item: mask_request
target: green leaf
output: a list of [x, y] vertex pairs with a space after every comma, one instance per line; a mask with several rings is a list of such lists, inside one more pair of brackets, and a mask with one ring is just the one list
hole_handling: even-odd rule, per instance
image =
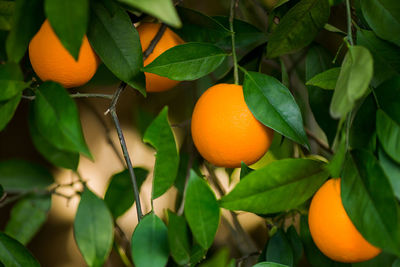
[[245, 177], [253, 171], [254, 170], [249, 167], [243, 162], [241, 162], [240, 178], [241, 179]]
[[10, 218], [5, 228], [5, 233], [19, 241], [21, 244], [26, 245], [38, 231], [46, 220], [49, 211], [51, 206], [51, 193], [43, 195], [32, 195], [22, 199], [15, 204], [12, 208]]
[[346, 156], [347, 149], [346, 146], [346, 140], [344, 134], [341, 134], [341, 135], [338, 141], [337, 148], [335, 152], [335, 153], [330, 161], [327, 166], [327, 170], [329, 170], [331, 177], [337, 178], [341, 175], [344, 163]]
[[175, 46], [169, 49], [163, 53], [143, 69], [143, 71], [157, 74], [161, 76], [167, 77], [173, 80], [194, 80], [202, 77], [212, 72], [220, 65], [227, 55], [223, 50], [214, 45], [206, 43], [195, 43], [193, 42]]
[[9, 62], [10, 61], [19, 62], [25, 54], [28, 47], [30, 41], [37, 32], [42, 24], [44, 20], [43, 4], [43, 0], [15, 0], [15, 8], [13, 18], [13, 22], [12, 27], [7, 39], [6, 44], [6, 49]]
[[320, 87], [320, 88], [325, 89], [331, 90], [335, 89], [336, 84], [340, 71], [340, 67], [335, 67], [337, 68], [332, 68], [318, 74], [309, 80], [307, 81], [306, 85], [310, 85]]
[[276, 29], [271, 35], [267, 47], [267, 57], [272, 58], [299, 50], [308, 45], [313, 41], [321, 28], [327, 23], [330, 13], [330, 9], [328, 0], [302, 0], [289, 10], [281, 20]]
[[[325, 133], [327, 137], [329, 144], [332, 144], [334, 140], [336, 134], [336, 130], [338, 122], [330, 116], [328, 107], [331, 101], [333, 93], [332, 91], [323, 90], [317, 87], [311, 86], [307, 86], [310, 106], [313, 112], [313, 114], [318, 124]], [[316, 75], [332, 67], [332, 56], [321, 46], [312, 45], [307, 53], [306, 60], [306, 80], [310, 79]]]
[[229, 249], [227, 248], [223, 248], [221, 249], [215, 253], [210, 258], [199, 265], [197, 266], [200, 267], [228, 267], [229, 261]]
[[371, 53], [365, 48], [361, 46], [351, 46], [346, 54], [342, 64], [340, 73], [337, 81], [330, 108], [330, 113], [333, 118], [340, 118], [345, 116], [353, 107], [356, 100], [363, 96], [366, 92], [373, 75], [373, 59]]
[[271, 238], [268, 242], [268, 244], [266, 254], [266, 260], [270, 262], [273, 262], [283, 264], [289, 266], [293, 266], [294, 262], [293, 256], [293, 252], [291, 246], [284, 233], [282, 229], [278, 229], [278, 230]]
[[40, 267], [40, 265], [36, 259], [32, 255], [21, 243], [5, 234], [0, 232], [0, 263], [5, 264], [2, 266], [11, 267], [15, 266], [32, 267]]
[[23, 82], [23, 76], [22, 72], [20, 68], [17, 64], [11, 62], [0, 66], [0, 89], [1, 87], [0, 96], [0, 101], [7, 100], [15, 96], [26, 88], [29, 87], [29, 83]]
[[184, 217], [176, 215], [176, 214], [168, 210], [168, 242], [171, 254], [172, 257], [177, 264], [181, 265], [185, 265], [190, 262], [190, 253], [189, 234], [186, 222]]
[[173, 1], [169, 0], [118, 0], [118, 2], [125, 4], [130, 7], [141, 11], [161, 20], [161, 21], [174, 27], [181, 27], [182, 24], [173, 3]]
[[294, 226], [292, 224], [287, 230], [286, 234], [286, 238], [287, 238], [291, 246], [293, 254], [293, 260], [294, 266], [297, 266], [303, 255], [303, 245], [301, 240]]
[[20, 91], [19, 93], [10, 99], [5, 101], [1, 101], [0, 104], [0, 131], [2, 131], [10, 121], [13, 117], [16, 110], [20, 101], [22, 93]]
[[[238, 60], [242, 59], [245, 55], [257, 47], [267, 42], [268, 38], [266, 34], [253, 25], [246, 22], [238, 19], [233, 19], [233, 27], [235, 34], [235, 48]], [[232, 40], [230, 34], [224, 38], [216, 43], [216, 45], [227, 51], [232, 51]], [[216, 20], [227, 29], [229, 29], [229, 16], [216, 16], [211, 18]]]
[[138, 90], [144, 95], [146, 95], [145, 86], [145, 78], [144, 73], [140, 70], [143, 66], [142, 50], [139, 38], [138, 32], [132, 24], [128, 14], [122, 9], [116, 5], [112, 5], [114, 11], [107, 10], [105, 6], [96, 2], [93, 6], [93, 10], [88, 30], [88, 37], [92, 46], [102, 61], [114, 75], [132, 87]]
[[366, 240], [374, 245], [394, 254], [400, 255], [400, 238], [399, 217], [397, 203], [390, 184], [385, 174], [381, 168], [378, 162], [370, 152], [359, 150], [353, 150], [348, 156], [345, 164], [341, 181], [341, 196], [344, 207], [351, 220]]
[[33, 105], [30, 105], [28, 122], [30, 134], [33, 143], [35, 147], [41, 155], [51, 163], [56, 166], [57, 166], [73, 170], [77, 170], [79, 162], [79, 153], [62, 150], [57, 148], [47, 141], [47, 140], [39, 131], [36, 126], [34, 110]]
[[[126, 168], [125, 170], [113, 175], [110, 180], [107, 190], [105, 194], [104, 200], [115, 220], [122, 215], [133, 205], [135, 200], [134, 196], [133, 187], [130, 176], [129, 172]], [[134, 171], [139, 191], [141, 186], [145, 180], [148, 174], [148, 170], [141, 168], [134, 168]]]
[[58, 149], [73, 152], [79, 152], [92, 159], [92, 156], [88, 148], [84, 138], [76, 104], [65, 89], [59, 84], [52, 82], [44, 82], [36, 92], [36, 97], [33, 103], [33, 107], [35, 118], [34, 120], [37, 128], [42, 136], [45, 137], [48, 142]]
[[220, 210], [214, 193], [206, 182], [202, 179], [198, 177], [194, 171], [191, 171], [190, 177], [187, 188], [184, 211], [189, 226], [195, 239], [203, 249], [208, 249], [212, 244], [219, 225], [220, 217]]
[[255, 72], [246, 72], [243, 88], [244, 96], [246, 103], [256, 119], [262, 123], [292, 140], [308, 148], [309, 146], [308, 140], [303, 126], [303, 122], [300, 110], [294, 98], [288, 89], [277, 80], [271, 76]]
[[63, 45], [77, 61], [83, 38], [86, 33], [89, 19], [89, 0], [70, 0], [66, 1], [62, 0], [45, 0], [44, 9], [51, 26]]
[[349, 143], [352, 148], [356, 148], [369, 150], [374, 151], [376, 146], [376, 136], [375, 132], [376, 124], [376, 119], [375, 121], [377, 107], [374, 98], [371, 93], [364, 101], [361, 106], [358, 110], [354, 119], [353, 120], [349, 135]]
[[379, 162], [387, 177], [389, 181], [398, 200], [400, 200], [400, 165], [395, 162], [381, 149], [379, 149]]
[[394, 45], [379, 38], [371, 31], [361, 29], [357, 31], [357, 40], [358, 44], [364, 46], [370, 51], [373, 56], [374, 62], [374, 77], [372, 83], [375, 87], [384, 81], [396, 74], [400, 74], [400, 52], [397, 46]]
[[202, 248], [199, 244], [195, 243], [192, 247], [191, 251], [190, 260], [191, 265], [194, 266], [198, 263], [206, 258], [207, 249]]
[[131, 244], [131, 249], [133, 261], [136, 267], [161, 267], [166, 265], [168, 258], [169, 253], [168, 242], [168, 232], [167, 228], [161, 219], [157, 217], [154, 213], [150, 213], [144, 217], [136, 227], [132, 237]]
[[74, 222], [74, 235], [76, 243], [86, 262], [90, 266], [103, 266], [111, 250], [113, 241], [113, 221], [112, 216], [104, 201], [97, 196], [87, 188], [85, 188], [80, 201]]
[[360, 1], [361, 7], [362, 12], [365, 18], [369, 25], [374, 31], [377, 35], [383, 39], [390, 41], [400, 46], [400, 11], [397, 0], [364, 0]]
[[177, 8], [179, 15], [183, 22], [182, 27], [174, 30], [181, 38], [187, 42], [204, 42], [215, 43], [225, 37], [230, 36], [230, 31], [219, 22], [215, 19], [208, 16], [195, 10], [182, 7], [178, 6]]
[[179, 158], [174, 136], [168, 121], [168, 107], [166, 106], [154, 120], [147, 129], [143, 137], [143, 141], [152, 145], [157, 151], [156, 161], [154, 169], [152, 199], [156, 199], [167, 191], [174, 183], [178, 171], [179, 163]]
[[393, 119], [386, 113], [382, 109], [378, 109], [376, 115], [376, 125], [377, 135], [382, 146], [386, 153], [394, 160], [398, 163], [400, 163], [400, 123], [399, 123]]
[[325, 163], [309, 159], [285, 159], [283, 160], [275, 161], [262, 168], [252, 172], [239, 182], [232, 191], [220, 200], [221, 207], [232, 210], [241, 210], [255, 213], [264, 214], [279, 212], [295, 208], [310, 198], [330, 175], [324, 168]]
[[15, 7], [15, 2], [4, 1], [0, 1], [0, 30], [4, 31], [8, 31], [11, 29], [12, 21], [13, 16]]
[[353, 267], [367, 267], [386, 266], [390, 266], [395, 267], [397, 266], [393, 265], [396, 258], [393, 254], [390, 254], [385, 252], [381, 252], [381, 253], [372, 259], [367, 261], [357, 263], [353, 263], [352, 266]]
[[54, 179], [49, 171], [40, 165], [31, 162], [20, 160], [8, 160], [0, 162], [0, 183], [3, 187], [6, 192], [14, 193], [21, 192], [40, 190], [44, 189], [53, 183]]
[[400, 100], [400, 75], [398, 75], [380, 85], [374, 92], [378, 100], [379, 105], [382, 110], [398, 123], [400, 123], [400, 108], [398, 104]]
[[280, 263], [268, 262], [260, 262], [252, 266], [255, 267], [289, 267], [288, 265], [278, 264]]

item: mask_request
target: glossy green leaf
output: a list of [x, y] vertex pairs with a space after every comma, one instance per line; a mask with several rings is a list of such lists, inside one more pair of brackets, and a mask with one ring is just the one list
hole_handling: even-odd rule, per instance
[[137, 9], [145, 13], [161, 20], [161, 21], [174, 27], [181, 27], [182, 24], [175, 8], [172, 0], [118, 0], [118, 2], [122, 3], [132, 8]]
[[255, 267], [290, 267], [287, 265], [285, 265], [273, 262], [260, 262], [252, 266]]
[[58, 149], [73, 152], [79, 152], [92, 159], [92, 156], [84, 139], [78, 111], [76, 104], [65, 89], [59, 84], [52, 82], [44, 82], [36, 92], [36, 97], [33, 106], [35, 117], [35, 124], [41, 135], [46, 138], [46, 140]]
[[85, 188], [80, 201], [74, 222], [74, 235], [76, 243], [86, 262], [90, 266], [103, 266], [111, 251], [113, 240], [113, 221], [112, 216], [104, 201], [97, 196], [87, 188]]
[[219, 225], [220, 217], [220, 209], [214, 193], [206, 182], [202, 179], [192, 170], [191, 173], [187, 188], [184, 211], [189, 226], [195, 239], [203, 249], [208, 249], [212, 244]]
[[[126, 168], [125, 170], [113, 175], [110, 180], [107, 190], [105, 194], [104, 200], [115, 220], [122, 215], [133, 205], [135, 200], [134, 196], [133, 187], [130, 176], [129, 172]], [[148, 174], [148, 170], [141, 168], [134, 168], [134, 171], [139, 191], [141, 186], [145, 180]]]
[[309, 159], [285, 159], [283, 160], [275, 161], [260, 169], [254, 171], [241, 180], [230, 193], [223, 197], [220, 201], [221, 207], [233, 210], [241, 210], [255, 213], [264, 214], [279, 212], [295, 208], [310, 198], [328, 177], [330, 175], [324, 168], [325, 163]]
[[0, 96], [0, 101], [8, 100], [24, 90], [25, 88], [29, 87], [29, 83], [23, 82], [23, 76], [22, 72], [20, 68], [17, 64], [13, 63], [7, 63], [0, 66], [0, 89], [1, 87]]
[[12, 119], [21, 99], [21, 97], [22, 93], [20, 92], [15, 95], [15, 96], [8, 100], [2, 101], [0, 103], [0, 131], [2, 131], [10, 121]]
[[364, 0], [360, 2], [363, 15], [369, 25], [374, 31], [377, 35], [383, 39], [390, 41], [400, 46], [400, 11], [397, 0]]
[[227, 55], [223, 50], [214, 45], [207, 43], [195, 43], [193, 42], [180, 45], [170, 48], [145, 67], [142, 69], [146, 72], [154, 73], [174, 80], [194, 80], [203, 77], [216, 69], [220, 65]]
[[297, 266], [303, 255], [303, 245], [301, 240], [294, 226], [292, 224], [287, 230], [286, 234], [286, 238], [287, 238], [291, 247], [293, 254], [293, 260], [294, 266]]
[[349, 143], [352, 148], [364, 149], [374, 151], [376, 146], [376, 134], [375, 130], [376, 126], [376, 122], [375, 118], [377, 109], [375, 99], [371, 93], [364, 101], [361, 106], [357, 111], [356, 115], [352, 123], [349, 134]]
[[400, 74], [400, 52], [397, 46], [394, 45], [379, 38], [371, 31], [361, 29], [357, 31], [357, 40], [358, 44], [363, 46], [367, 48], [372, 53], [374, 61], [374, 76], [372, 82], [373, 85], [376, 86], [396, 74]]
[[341, 181], [341, 194], [342, 202], [347, 213], [354, 224], [366, 240], [374, 245], [394, 254], [400, 255], [400, 238], [399, 217], [397, 203], [390, 184], [386, 176], [378, 162], [370, 152], [358, 150], [349, 153], [345, 164]]
[[340, 72], [340, 68], [336, 67], [337, 68], [332, 68], [318, 74], [309, 80], [307, 81], [306, 85], [310, 85], [319, 87], [319, 88], [331, 90], [335, 89], [336, 83]]
[[[257, 28], [253, 25], [238, 19], [233, 20], [233, 27], [235, 34], [235, 49], [237, 56], [238, 60], [242, 59], [245, 55], [257, 47], [267, 42], [268, 38], [266, 34]], [[216, 43], [216, 45], [227, 51], [231, 51], [232, 47], [232, 40], [230, 35], [224, 38]], [[227, 29], [229, 29], [229, 16], [216, 16], [211, 18], [216, 20]]]
[[206, 258], [206, 254], [208, 249], [206, 249], [202, 248], [199, 244], [195, 243], [192, 247], [191, 251], [190, 262], [192, 266], [195, 265], [200, 262]]
[[391, 184], [394, 193], [398, 200], [400, 200], [400, 165], [395, 162], [380, 148], [378, 152], [379, 156], [379, 163], [386, 175], [386, 176]]
[[267, 57], [272, 58], [296, 51], [310, 44], [328, 20], [330, 12], [330, 9], [328, 0], [302, 0], [289, 10], [281, 20], [276, 29], [271, 35], [267, 47]]
[[15, 2], [5, 1], [0, 1], [0, 30], [4, 31], [8, 31], [11, 29], [12, 21], [13, 16], [15, 7]]
[[268, 242], [268, 244], [266, 254], [266, 260], [269, 262], [273, 262], [289, 266], [293, 266], [294, 262], [293, 256], [293, 252], [291, 246], [282, 229], [278, 229], [278, 231], [272, 236]]
[[267, 126], [294, 141], [308, 148], [309, 146], [308, 140], [303, 126], [303, 122], [300, 110], [294, 98], [288, 89], [277, 80], [271, 76], [255, 72], [246, 72], [243, 87], [244, 98], [255, 118]]
[[221, 249], [213, 254], [213, 255], [206, 260], [200, 264], [199, 263], [198, 267], [229, 267], [229, 249], [227, 248], [223, 248]]
[[90, 42], [97, 54], [110, 71], [117, 77], [132, 87], [138, 90], [144, 95], [146, 95], [145, 86], [145, 79], [144, 74], [141, 70], [143, 63], [142, 50], [137, 30], [133, 26], [127, 13], [120, 7], [113, 5], [114, 12], [107, 10], [105, 6], [100, 3], [93, 4], [93, 10], [88, 30], [88, 37]]
[[364, 95], [367, 90], [373, 75], [373, 59], [371, 53], [365, 48], [361, 46], [351, 46], [346, 54], [342, 64], [330, 107], [330, 113], [333, 118], [340, 118], [345, 116], [353, 108], [355, 101]]
[[386, 113], [382, 110], [378, 108], [376, 115], [376, 125], [377, 135], [382, 146], [386, 153], [394, 160], [398, 163], [400, 163], [400, 123], [399, 123], [393, 119]]
[[327, 170], [329, 170], [331, 177], [337, 178], [341, 175], [345, 159], [346, 159], [346, 151], [347, 153], [346, 140], [344, 134], [341, 134], [340, 139], [339, 137], [337, 147], [335, 153], [328, 164], [327, 165]]
[[54, 179], [49, 171], [40, 165], [31, 162], [20, 160], [7, 160], [0, 162], [0, 183], [3, 187], [5, 191], [13, 193], [40, 190], [44, 189], [53, 183]]
[[24, 267], [40, 267], [40, 265], [36, 259], [32, 255], [21, 243], [5, 234], [0, 232], [0, 263], [4, 264], [5, 267], [23, 266]]
[[168, 210], [168, 242], [170, 250], [171, 255], [175, 262], [180, 265], [184, 265], [190, 262], [190, 252], [189, 233], [186, 222], [184, 217], [176, 215], [176, 214]]
[[136, 227], [131, 240], [131, 250], [133, 261], [136, 267], [162, 267], [166, 265], [169, 256], [168, 237], [168, 232], [167, 228], [161, 219], [157, 217], [153, 212], [144, 217]]
[[245, 177], [254, 170], [249, 167], [243, 162], [241, 164], [240, 179], [241, 179]]
[[180, 36], [187, 42], [204, 42], [215, 43], [225, 37], [230, 36], [230, 31], [219, 22], [215, 19], [208, 16], [195, 10], [182, 7], [177, 7], [179, 15], [183, 22], [182, 27], [174, 30]]
[[156, 161], [154, 169], [152, 199], [156, 199], [167, 191], [174, 183], [178, 171], [179, 163], [179, 158], [174, 136], [168, 121], [168, 107], [165, 107], [153, 121], [147, 129], [143, 137], [143, 141], [152, 145], [157, 150]]
[[[307, 86], [310, 106], [312, 110], [314, 116], [318, 124], [325, 133], [327, 137], [329, 144], [332, 144], [336, 134], [336, 130], [338, 122], [330, 116], [328, 107], [329, 107], [332, 98], [333, 92], [326, 90], [313, 86]], [[328, 53], [328, 51], [321, 46], [314, 45], [310, 47], [307, 53], [306, 60], [306, 71], [305, 75], [306, 80], [309, 80], [316, 75], [328, 69], [333, 67], [332, 61], [333, 57]]]
[[32, 195], [22, 199], [15, 204], [12, 208], [10, 218], [5, 228], [5, 233], [11, 237], [17, 240], [24, 245], [28, 243], [41, 227], [46, 220], [49, 211], [51, 206], [51, 194], [37, 195]]
[[311, 266], [316, 267], [324, 266], [329, 267], [350, 267], [350, 264], [342, 263], [338, 263], [333, 261], [324, 255], [316, 246], [312, 238], [309, 228], [308, 222], [308, 218], [305, 214], [300, 217], [300, 236], [302, 241], [304, 245], [304, 251], [307, 259]]
[[79, 153], [62, 150], [57, 148], [48, 142], [46, 138], [42, 136], [38, 129], [36, 128], [36, 124], [35, 120], [36, 118], [34, 112], [33, 105], [30, 105], [29, 116], [28, 121], [30, 136], [35, 147], [41, 155], [51, 163], [56, 166], [57, 166], [73, 170], [77, 170], [79, 162]]
[[377, 98], [380, 108], [394, 120], [400, 124], [400, 107], [398, 104], [400, 100], [400, 75], [398, 75], [380, 85], [374, 92]]
[[44, 19], [43, 4], [43, 0], [16, 0], [15, 3], [15, 8], [13, 18], [13, 22], [12, 27], [7, 39], [6, 44], [6, 49], [9, 62], [10, 61], [19, 62], [25, 54], [29, 43], [33, 36], [36, 34], [45, 18]]
[[89, 19], [89, 0], [70, 0], [66, 1], [62, 0], [45, 0], [44, 8], [46, 16], [50, 22], [51, 26], [63, 45], [77, 61], [83, 37], [86, 33]]

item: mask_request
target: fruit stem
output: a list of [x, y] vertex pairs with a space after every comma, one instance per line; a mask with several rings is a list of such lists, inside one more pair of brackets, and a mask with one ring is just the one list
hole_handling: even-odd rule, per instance
[[119, 88], [115, 91], [110, 107], [106, 113], [110, 113], [113, 120], [116, 128], [123, 153], [129, 172], [131, 178], [136, 204], [138, 221], [140, 221], [143, 215], [142, 212], [140, 199], [138, 187], [135, 175], [130, 157], [128, 152], [127, 147], [125, 140], [120, 124], [116, 111], [116, 105], [118, 101], [120, 95], [127, 85], [125, 82], [121, 82]]
[[229, 23], [231, 33], [232, 49], [232, 53], [234, 68], [234, 84], [238, 85], [239, 84], [238, 67], [236, 51], [235, 46], [235, 34], [233, 26], [234, 14], [236, 8], [237, 8], [239, 0], [231, 0], [230, 12]]
[[352, 26], [351, 11], [351, 7], [350, 0], [346, 0], [347, 19], [347, 23], [348, 39], [351, 46], [355, 45], [354, 44], [353, 42], [352, 31]]

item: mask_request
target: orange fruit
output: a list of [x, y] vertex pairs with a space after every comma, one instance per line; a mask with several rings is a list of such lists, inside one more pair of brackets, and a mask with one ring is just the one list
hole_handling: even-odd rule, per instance
[[77, 62], [65, 48], [53, 30], [48, 20], [45, 20], [40, 29], [32, 39], [29, 44], [29, 57], [34, 70], [41, 80], [46, 81], [54, 81], [59, 83], [66, 88], [77, 87], [86, 83], [92, 78], [96, 71], [99, 63], [98, 57], [90, 45], [86, 36], [86, 34], [83, 39]]
[[[184, 42], [180, 37], [167, 27], [164, 33], [161, 38], [156, 45], [153, 51], [144, 61], [144, 66], [149, 64], [156, 58], [164, 52], [169, 49]], [[159, 92], [168, 90], [176, 86], [180, 82], [174, 80], [151, 73], [145, 72], [146, 80], [146, 92]], [[143, 52], [147, 49], [159, 30], [162, 24], [156, 23], [142, 23], [137, 27]]]
[[365, 261], [374, 258], [382, 251], [368, 242], [358, 231], [348, 216], [343, 206], [340, 193], [340, 178], [338, 179], [331, 179], [324, 183], [321, 188], [317, 191], [312, 200], [308, 216], [310, 232], [315, 243], [321, 252], [322, 252], [328, 257], [336, 261], [349, 263]]
[[191, 127], [192, 137], [195, 145], [201, 155], [208, 161], [217, 166], [234, 168], [235, 167], [240, 167], [242, 161], [248, 165], [254, 163], [266, 153], [273, 139], [273, 130], [260, 123], [253, 115], [245, 103], [242, 86], [231, 84], [218, 84], [209, 88], [199, 99], [195, 106], [192, 117]]

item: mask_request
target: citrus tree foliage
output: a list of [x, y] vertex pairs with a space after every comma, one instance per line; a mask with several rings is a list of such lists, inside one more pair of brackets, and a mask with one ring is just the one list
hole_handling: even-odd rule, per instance
[[[213, 17], [184, 1], [158, 0], [0, 0], [0, 134], [10, 131], [17, 109], [25, 109], [27, 114], [24, 118], [29, 129], [27, 133], [37, 151], [48, 164], [13, 158], [11, 151], [2, 151], [0, 162], [0, 208], [9, 205], [8, 219], [0, 234], [0, 266], [40, 266], [40, 262], [26, 247], [45, 222], [52, 204], [51, 197], [61, 187], [71, 187], [80, 200], [73, 224], [75, 242], [88, 266], [104, 266], [114, 249], [126, 266], [272, 266], [302, 266], [306, 261], [312, 266], [400, 266], [400, 5], [398, 0], [253, 0], [228, 0], [218, 3], [225, 13]], [[241, 162], [241, 168], [225, 168], [232, 188], [228, 193], [215, 173], [216, 167], [196, 151], [190, 131], [190, 120], [195, 102], [206, 89], [218, 83], [242, 84], [244, 101], [258, 122], [275, 132], [268, 151], [256, 164]], [[369, 262], [355, 264], [336, 262], [324, 255], [314, 243], [307, 216], [311, 198], [327, 179], [341, 177], [341, 200], [348, 217], [366, 241], [383, 251]], [[99, 120], [111, 120], [116, 127], [103, 132], [117, 131], [126, 167], [112, 176], [103, 196], [95, 194], [77, 172], [81, 156], [96, 161], [87, 144], [78, 107], [81, 97], [103, 98], [110, 103]], [[99, 70], [87, 87], [65, 88], [57, 80], [43, 81], [35, 74], [28, 56], [29, 43], [47, 18], [60, 44], [74, 60], [79, 59], [82, 40], [87, 37], [98, 58]], [[154, 168], [150, 170], [132, 164], [136, 155], [130, 155], [118, 117], [117, 108], [121, 93], [134, 95], [142, 105], [134, 108], [136, 116], [134, 128], [141, 134], [142, 140], [156, 151]], [[264, 219], [269, 236], [262, 248], [256, 246], [237, 218], [239, 212], [250, 212]], [[184, 83], [161, 94], [159, 107], [149, 112], [147, 100], [151, 95], [145, 90], [151, 79], [159, 76]], [[131, 223], [133, 235], [122, 245], [117, 220], [131, 208], [136, 209], [139, 224]], [[163, 37], [167, 26], [186, 43], [166, 48], [149, 64], [144, 64], [145, 59], [154, 52]], [[177, 202], [162, 214], [154, 213], [153, 201], [166, 194], [174, 186]], [[55, 168], [70, 169], [79, 179], [68, 185], [57, 184], [51, 171]], [[145, 47], [136, 26], [144, 21], [160, 23]], [[141, 201], [140, 188], [147, 178], [152, 180], [151, 211], [144, 211]], [[170, 124], [170, 114], [176, 108], [166, 105], [170, 98], [175, 98], [182, 111], [180, 123]], [[221, 224], [232, 223], [224, 244], [214, 242]], [[114, 87], [114, 94], [86, 90], [90, 85]], [[183, 143], [174, 132], [179, 127], [184, 134]], [[226, 249], [221, 247], [236, 247], [236, 254]], [[220, 104], [230, 101], [228, 96]]]

